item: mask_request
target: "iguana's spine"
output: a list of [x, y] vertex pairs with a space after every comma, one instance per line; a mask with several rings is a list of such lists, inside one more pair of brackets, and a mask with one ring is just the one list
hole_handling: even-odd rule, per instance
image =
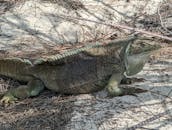
[[97, 42], [93, 44], [90, 44], [80, 48], [74, 49], [71, 50], [62, 54], [59, 54], [49, 57], [46, 59], [41, 58], [37, 60], [33, 63], [34, 65], [41, 64], [45, 62], [50, 62], [48, 63], [52, 62], [68, 57], [75, 55], [87, 50], [94, 48], [110, 46], [115, 45], [126, 46], [127, 43], [132, 41], [136, 39], [138, 37], [136, 36], [130, 36], [128, 37], [122, 38], [113, 40], [108, 43], [104, 45], [103, 43]]
[[22, 81], [27, 81], [29, 80], [27, 76], [24, 76], [25, 72], [25, 68], [31, 66], [32, 66], [32, 62], [31, 64], [28, 60], [24, 60], [19, 58], [2, 58], [4, 59], [0, 59], [0, 75], [2, 75], [16, 79]]

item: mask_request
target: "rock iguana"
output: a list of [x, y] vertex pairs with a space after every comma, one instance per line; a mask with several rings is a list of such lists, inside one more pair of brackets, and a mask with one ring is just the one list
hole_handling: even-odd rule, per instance
[[132, 54], [132, 49], [137, 50], [132, 47], [132, 41], [138, 38], [134, 36], [115, 40], [105, 45], [101, 44], [101, 45], [97, 44], [90, 47], [86, 46], [85, 48], [77, 49], [73, 51], [68, 52], [62, 55], [58, 55], [50, 57], [46, 59], [37, 59], [34, 63], [29, 60], [18, 58], [0, 58], [0, 74], [13, 78], [17, 80], [27, 82], [27, 85], [22, 85], [17, 88], [9, 90], [3, 97], [0, 102], [8, 103], [13, 102], [18, 99], [25, 98], [38, 95], [45, 87], [51, 90], [59, 93], [68, 94], [78, 94], [94, 92], [101, 90], [105, 88], [109, 95], [114, 96], [122, 95], [130, 91], [127, 89], [123, 89], [118, 87], [121, 81], [125, 76], [123, 75], [133, 75], [141, 71], [149, 56], [156, 48], [148, 46], [147, 51], [145, 46], [139, 48], [137, 54]]

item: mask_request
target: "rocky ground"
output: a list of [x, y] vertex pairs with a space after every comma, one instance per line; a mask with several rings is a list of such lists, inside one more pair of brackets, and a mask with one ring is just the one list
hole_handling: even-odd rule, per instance
[[[75, 96], [70, 95], [70, 96], [59, 95], [48, 90], [44, 91], [40, 96], [23, 100], [13, 105], [6, 107], [0, 104], [0, 130], [56, 130], [101, 130], [125, 130], [123, 129], [134, 130], [134, 129], [141, 130], [147, 129], [156, 130], [167, 130], [172, 129], [172, 61], [172, 47], [165, 47], [159, 53], [154, 56], [152, 56], [152, 60], [145, 66], [143, 71], [136, 75], [135, 77], [140, 78], [144, 78], [144, 81], [136, 82], [130, 85], [122, 85], [128, 87], [132, 86], [141, 88], [149, 91], [134, 95], [117, 97], [111, 98], [102, 98], [99, 92], [92, 94], [83, 94]], [[4, 91], [10, 87], [18, 86], [18, 82], [11, 80], [7, 78], [1, 78], [0, 91]]]

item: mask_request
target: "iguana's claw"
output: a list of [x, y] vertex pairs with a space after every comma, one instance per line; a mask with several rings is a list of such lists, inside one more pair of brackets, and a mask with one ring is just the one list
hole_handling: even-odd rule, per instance
[[147, 92], [147, 90], [142, 89], [133, 87], [130, 87], [126, 88], [122, 88], [123, 90], [123, 95], [135, 95], [135, 94]]
[[137, 93], [143, 93], [148, 91], [146, 90], [145, 90], [138, 88], [131, 87], [129, 88], [121, 88], [108, 86], [107, 88], [109, 95], [110, 96], [114, 96], [112, 97], [117, 96], [132, 95], [136, 94]]
[[1, 104], [5, 104], [3, 105], [8, 106], [10, 104], [14, 104], [16, 102], [14, 101], [18, 101], [16, 100], [18, 99], [13, 96], [9, 94], [6, 95], [5, 94], [1, 100], [0, 99]]
[[137, 82], [142, 82], [146, 80], [143, 78], [124, 78], [123, 80], [122, 78], [121, 84], [131, 84]]

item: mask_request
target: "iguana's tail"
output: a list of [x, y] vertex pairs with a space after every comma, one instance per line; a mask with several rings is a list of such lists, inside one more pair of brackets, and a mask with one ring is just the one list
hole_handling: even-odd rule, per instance
[[26, 72], [26, 67], [32, 66], [32, 62], [31, 64], [28, 60], [23, 60], [19, 58], [2, 58], [4, 59], [0, 59], [0, 75], [2, 75], [16, 79], [22, 81], [28, 81], [30, 77], [28, 75], [28, 77], [23, 75], [21, 75], [26, 73], [25, 70]]

